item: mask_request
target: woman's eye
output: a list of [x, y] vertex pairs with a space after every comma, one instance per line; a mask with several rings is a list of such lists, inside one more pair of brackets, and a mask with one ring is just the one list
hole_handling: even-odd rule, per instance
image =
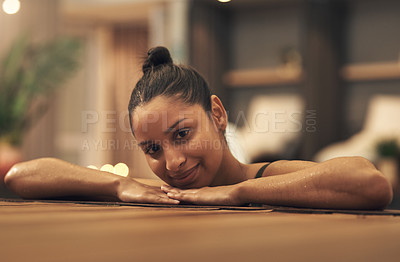
[[177, 132], [176, 137], [177, 139], [181, 139], [187, 136], [189, 132], [189, 130], [185, 129], [187, 130], [181, 130]]
[[149, 155], [157, 153], [160, 149], [160, 146], [158, 145], [153, 145], [149, 146], [147, 149], [146, 147], [145, 153], [147, 154], [151, 154]]

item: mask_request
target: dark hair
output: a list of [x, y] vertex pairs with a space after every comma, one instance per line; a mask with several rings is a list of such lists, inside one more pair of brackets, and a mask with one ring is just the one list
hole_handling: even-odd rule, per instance
[[176, 96], [184, 102], [192, 105], [195, 104], [200, 104], [206, 112], [211, 112], [211, 93], [207, 83], [201, 75], [194, 69], [188, 66], [178, 65], [174, 64], [167, 48], [163, 47], [156, 47], [148, 50], [148, 56], [142, 66], [143, 74], [142, 78], [137, 83], [132, 92], [128, 107], [129, 113], [129, 120], [132, 132], [133, 132], [131, 116], [135, 108], [148, 102], [152, 99], [161, 95], [169, 97]]

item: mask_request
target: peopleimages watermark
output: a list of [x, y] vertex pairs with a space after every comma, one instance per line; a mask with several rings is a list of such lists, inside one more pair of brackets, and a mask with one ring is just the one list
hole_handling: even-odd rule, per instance
[[[226, 135], [231, 135], [235, 136], [235, 131], [245, 135], [251, 133], [285, 133], [317, 132], [317, 115], [316, 110], [297, 111], [281, 110], [279, 111], [259, 112], [251, 118], [246, 117], [243, 111], [239, 112], [235, 117], [227, 117], [235, 128], [226, 130]], [[155, 128], [160, 129], [164, 131], [169, 130], [171, 125], [182, 119], [186, 119], [178, 124], [172, 131], [182, 128], [193, 127], [194, 123], [198, 129], [208, 132], [215, 127], [210, 120], [210, 116], [201, 111], [183, 111], [170, 115], [166, 112], [150, 112], [136, 124], [136, 128], [146, 132]], [[81, 129], [82, 133], [89, 133], [91, 129], [96, 128], [96, 133], [131, 133], [129, 121], [129, 115], [127, 111], [119, 113], [115, 111], [82, 111], [82, 124]], [[92, 150], [98, 151], [103, 150], [136, 150], [140, 148], [136, 140], [132, 135], [129, 139], [111, 135], [106, 135], [107, 138], [95, 139], [86, 139], [82, 140], [81, 151]], [[162, 145], [163, 149], [170, 146], [186, 150], [219, 149], [222, 145], [218, 140], [210, 141], [204, 140], [186, 143], [174, 143], [172, 144], [168, 141], [153, 141], [152, 144], [158, 145]]]
[[86, 139], [82, 140], [82, 144], [81, 149], [83, 151], [93, 150], [97, 151], [108, 150], [132, 150], [137, 149], [139, 148], [135, 140], [133, 138], [129, 140], [122, 141], [118, 139]]
[[316, 110], [306, 110], [305, 121], [305, 131], [308, 132], [315, 132], [317, 129], [317, 117]]
[[[290, 132], [294, 133], [301, 132], [316, 132], [317, 128], [317, 114], [316, 110], [307, 110], [303, 111], [289, 110], [277, 110], [273, 111], [265, 111], [256, 113], [253, 117], [249, 118], [242, 110], [233, 117], [228, 115], [229, 122], [238, 127], [239, 130], [251, 133], [281, 133]], [[83, 111], [81, 118], [81, 130], [83, 134], [89, 132], [91, 128], [95, 128], [102, 133], [113, 133], [118, 132], [131, 133], [128, 111], [119, 112], [115, 111]], [[146, 132], [153, 128], [156, 123], [158, 127], [164, 130], [168, 129], [171, 124], [180, 119], [186, 118], [186, 122], [194, 121], [198, 125], [204, 125], [205, 130], [209, 131], [213, 126], [208, 118], [204, 117], [204, 113], [198, 110], [194, 111], [187, 110], [178, 112], [177, 114], [171, 115], [166, 111], [158, 112], [159, 111], [150, 112], [145, 115], [145, 119], [141, 119], [140, 124], [136, 127], [141, 129], [141, 131]]]
[[157, 152], [151, 147], [156, 146], [161, 146], [165, 150], [171, 149], [188, 150], [209, 150], [207, 149], [219, 150], [227, 145], [219, 140], [209, 140], [205, 139], [193, 141], [185, 142], [172, 142], [172, 144], [170, 140], [157, 140], [153, 141], [149, 144], [139, 146], [136, 140], [134, 138], [130, 139], [121, 140], [117, 139], [86, 139], [82, 141], [81, 151], [93, 150], [97, 151], [108, 150], [125, 150], [123, 151], [136, 150], [140, 149], [146, 152], [150, 147], [152, 152]]

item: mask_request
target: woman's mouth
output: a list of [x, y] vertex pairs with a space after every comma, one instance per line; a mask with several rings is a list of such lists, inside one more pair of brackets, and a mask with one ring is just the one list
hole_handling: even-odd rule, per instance
[[194, 182], [196, 178], [198, 171], [199, 164], [198, 164], [186, 171], [181, 174], [172, 177], [172, 179], [174, 183], [177, 187], [184, 187], [188, 186]]

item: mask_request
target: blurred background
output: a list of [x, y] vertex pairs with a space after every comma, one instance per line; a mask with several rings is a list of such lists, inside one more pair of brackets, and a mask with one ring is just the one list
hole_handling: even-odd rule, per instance
[[[400, 2], [396, 0], [235, 0], [225, 3], [214, 0], [1, 0], [4, 9], [0, 11], [0, 57], [11, 56], [11, 51], [24, 35], [33, 44], [52, 43], [62, 36], [79, 40], [79, 52], [70, 47], [62, 49], [66, 55], [60, 61], [71, 58], [71, 66], [66, 68], [67, 79], [53, 81], [56, 88], [33, 99], [28, 111], [40, 101], [45, 101], [46, 110], [22, 131], [20, 143], [10, 143], [2, 138], [0, 159], [16, 159], [25, 160], [48, 156], [57, 157], [82, 166], [126, 162], [136, 177], [153, 177], [129, 130], [127, 107], [131, 90], [141, 75], [141, 65], [148, 49], [153, 46], [164, 45], [170, 50], [175, 62], [192, 65], [207, 79], [214, 93], [221, 97], [227, 110], [231, 124], [227, 136], [235, 153], [243, 162], [272, 161], [278, 159], [300, 159], [321, 161], [340, 155], [361, 155], [370, 159], [390, 176], [395, 189], [398, 184], [398, 175], [400, 124]], [[19, 2], [19, 11], [8, 2]], [[4, 59], [0, 71], [7, 72], [6, 64]]]

